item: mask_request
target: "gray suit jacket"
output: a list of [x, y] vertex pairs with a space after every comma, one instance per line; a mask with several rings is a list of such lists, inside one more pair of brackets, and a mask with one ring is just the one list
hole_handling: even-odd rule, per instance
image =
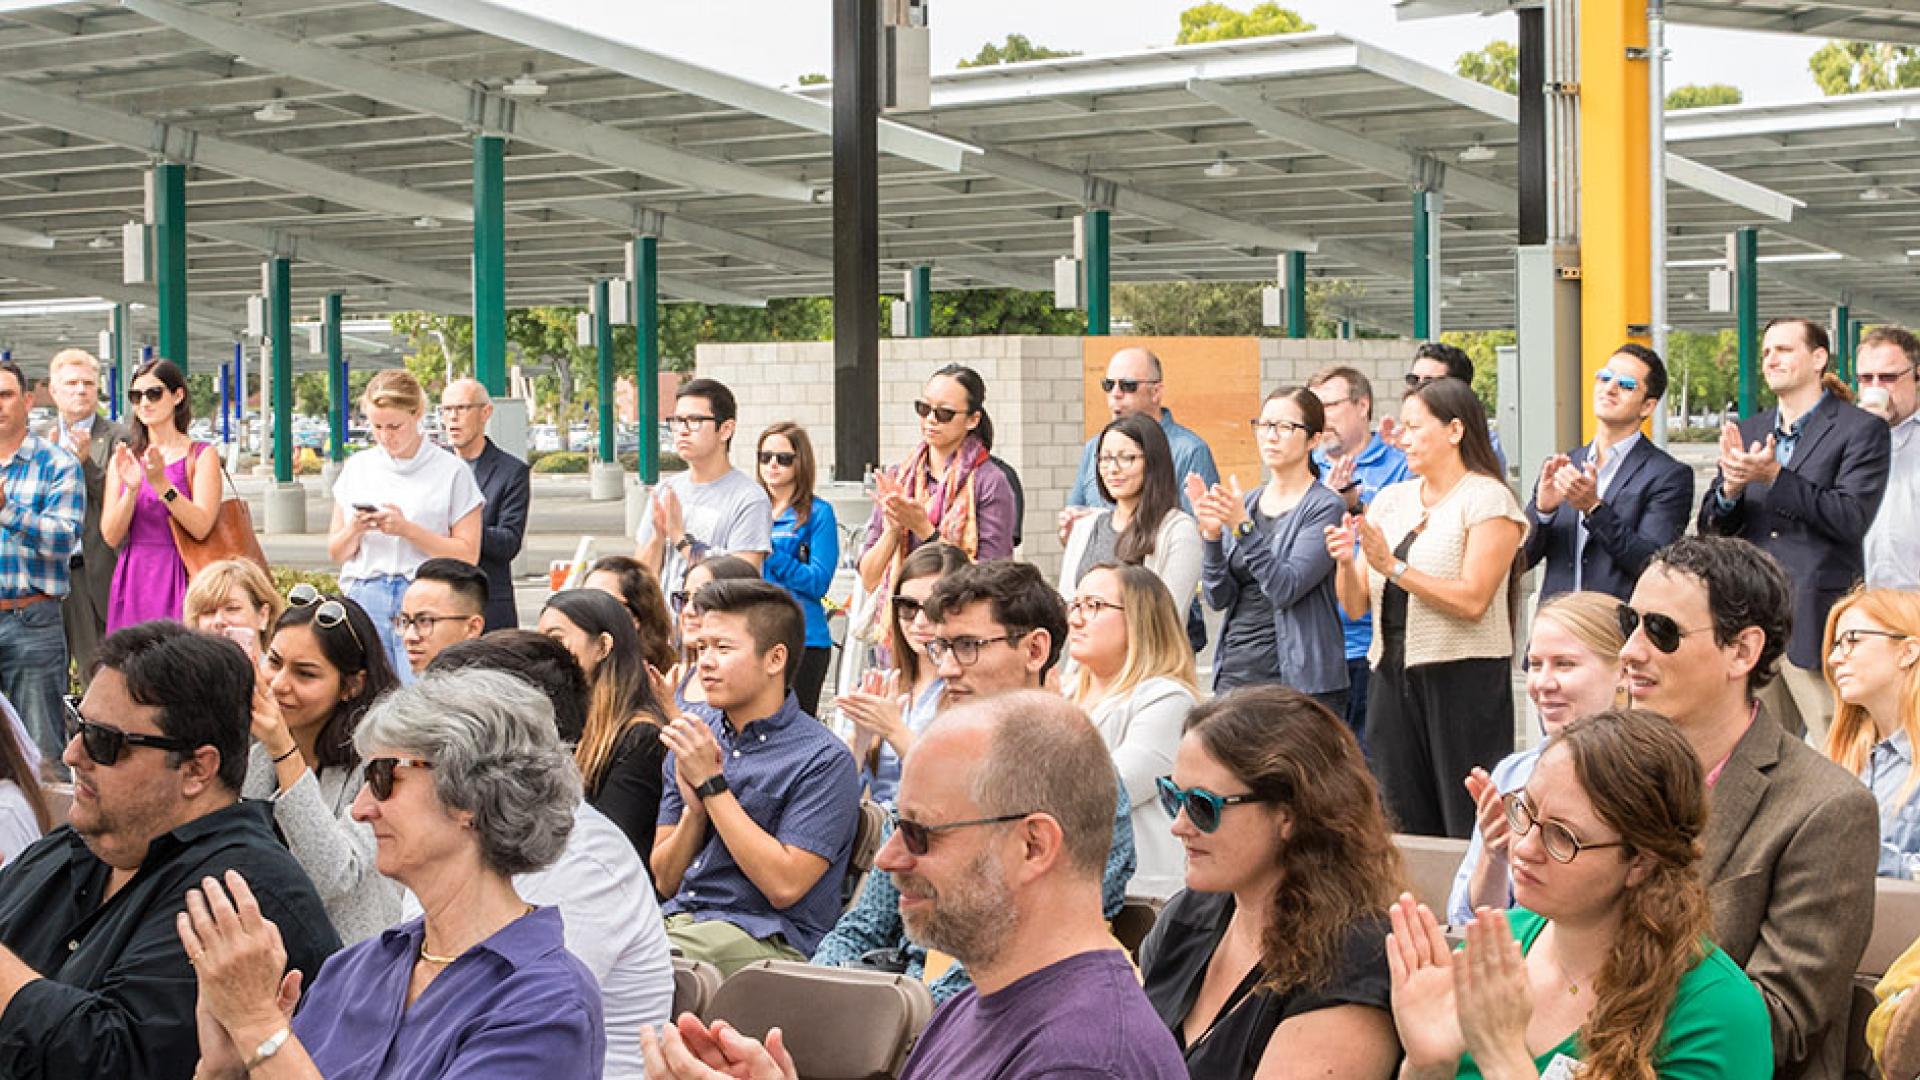
[[1717, 944], [1744, 968], [1763, 994], [1771, 1021], [1777, 1077], [1786, 1080], [1839, 1080], [1843, 1075], [1851, 981], [1871, 932], [1879, 838], [1877, 803], [1865, 784], [1785, 732], [1763, 708], [1724, 766], [1712, 791], [1701, 874], [1709, 889]]

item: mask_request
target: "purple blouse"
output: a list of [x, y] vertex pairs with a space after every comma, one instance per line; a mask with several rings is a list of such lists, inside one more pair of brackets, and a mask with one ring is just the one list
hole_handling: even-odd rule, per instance
[[[1006, 475], [996, 463], [989, 459], [974, 470], [975, 508], [979, 539], [974, 561], [984, 562], [1013, 557], [1015, 530], [1015, 500], [1012, 487]], [[885, 520], [876, 501], [861, 549], [863, 554], [875, 545], [885, 530]], [[918, 547], [921, 542], [909, 537], [906, 544], [909, 552]], [[929, 488], [935, 482], [928, 480]]]
[[458, 1077], [462, 1080], [517, 1080], [532, 1076], [601, 1078], [606, 1050], [601, 995], [590, 971], [564, 948], [560, 910], [542, 906], [471, 948], [445, 969], [409, 1007], [405, 998], [424, 933], [423, 919], [415, 918], [333, 955], [323, 966], [291, 1026], [319, 1070], [329, 1080], [423, 1080]]

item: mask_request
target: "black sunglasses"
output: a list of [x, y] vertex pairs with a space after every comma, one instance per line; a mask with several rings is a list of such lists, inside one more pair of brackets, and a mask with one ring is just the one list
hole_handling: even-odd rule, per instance
[[364, 658], [365, 648], [349, 620], [346, 606], [338, 599], [327, 598], [314, 586], [306, 582], [300, 582], [293, 586], [287, 597], [290, 606], [302, 608], [318, 604], [313, 617], [313, 623], [328, 631], [343, 624]]
[[79, 711], [79, 698], [65, 694], [63, 701], [65, 708], [65, 734], [68, 741], [78, 735], [88, 756], [97, 766], [111, 767], [120, 759], [128, 746], [148, 747], [189, 754], [198, 747], [186, 740], [128, 732], [87, 720]]
[[927, 855], [933, 834], [976, 826], [1002, 824], [1021, 820], [1036, 812], [1013, 814], [932, 825], [925, 824], [901, 818], [896, 810], [891, 815], [895, 828], [908, 852], [917, 857]]
[[1124, 393], [1131, 394], [1137, 392], [1142, 386], [1159, 384], [1161, 380], [1112, 379], [1104, 377], [1099, 384], [1103, 392], [1110, 393], [1117, 387]]
[[1641, 613], [1623, 602], [1616, 607], [1617, 621], [1623, 640], [1631, 638], [1636, 629], [1644, 629], [1648, 642], [1662, 653], [1671, 654], [1677, 651], [1684, 637], [1710, 628], [1682, 629], [1672, 617], [1655, 612]]
[[1212, 833], [1219, 828], [1225, 807], [1269, 801], [1263, 797], [1250, 793], [1225, 797], [1200, 787], [1183, 789], [1173, 782], [1170, 776], [1161, 776], [1156, 781], [1160, 804], [1170, 819], [1175, 819], [1183, 808], [1190, 822], [1202, 833]]
[[760, 451], [758, 455], [759, 463], [763, 465], [776, 463], [782, 467], [792, 467], [797, 455], [793, 452]]
[[1417, 390], [1431, 383], [1439, 381], [1446, 376], [1422, 376], [1410, 371], [1404, 375], [1405, 385], [1410, 389]]
[[962, 410], [957, 410], [942, 406], [935, 406], [923, 400], [915, 400], [913, 407], [916, 415], [922, 419], [927, 419], [930, 415], [939, 423], [944, 424], [949, 423], [962, 414]]
[[376, 800], [385, 801], [392, 795], [397, 767], [404, 766], [431, 769], [434, 764], [430, 761], [408, 757], [380, 757], [367, 760], [364, 766], [364, 781]]
[[144, 401], [149, 404], [157, 403], [165, 397], [168, 392], [166, 387], [151, 387], [141, 388], [135, 387], [129, 389], [128, 396], [131, 403], [137, 405]]
[[895, 595], [891, 600], [897, 619], [905, 621], [910, 621], [919, 615], [924, 607], [924, 602], [905, 595]]

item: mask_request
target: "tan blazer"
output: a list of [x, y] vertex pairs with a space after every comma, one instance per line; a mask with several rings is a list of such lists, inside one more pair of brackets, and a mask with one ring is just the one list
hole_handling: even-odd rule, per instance
[[1763, 994], [1771, 1018], [1777, 1077], [1787, 1080], [1842, 1080], [1852, 977], [1870, 936], [1879, 839], [1877, 803], [1865, 784], [1784, 731], [1762, 708], [1724, 766], [1711, 793], [1702, 875], [1709, 888], [1717, 944], [1743, 966]]

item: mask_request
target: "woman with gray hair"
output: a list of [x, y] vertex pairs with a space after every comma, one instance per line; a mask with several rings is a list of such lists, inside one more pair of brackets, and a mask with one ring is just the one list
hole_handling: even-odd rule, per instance
[[354, 734], [367, 776], [352, 813], [373, 828], [379, 870], [417, 895], [426, 913], [336, 954], [321, 968], [305, 1006], [292, 1017], [300, 992], [298, 972], [281, 978], [286, 956], [279, 935], [238, 873], [190, 892], [177, 924], [184, 949], [198, 972], [199, 1077], [272, 1080], [389, 1076], [486, 1078], [543, 1075], [601, 1078], [605, 1048], [601, 997], [590, 971], [564, 949], [559, 911], [527, 904], [515, 891], [512, 876], [548, 867], [564, 849], [581, 791], [579, 775], [556, 736], [551, 703], [524, 681], [496, 671], [464, 670], [430, 675], [385, 699], [368, 714]]

